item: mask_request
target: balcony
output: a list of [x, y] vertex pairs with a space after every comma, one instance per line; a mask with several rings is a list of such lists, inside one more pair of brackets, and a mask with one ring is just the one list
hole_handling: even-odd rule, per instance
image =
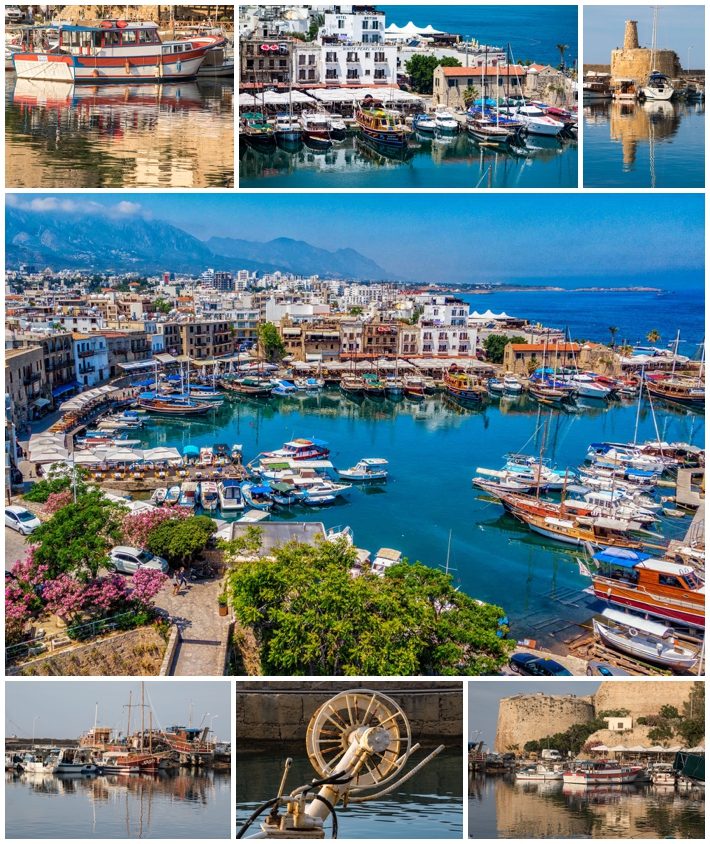
[[346, 63], [351, 64], [355, 64], [359, 63], [359, 59], [357, 54], [348, 54], [346, 58]]
[[88, 350], [84, 351], [78, 352], [78, 357], [81, 358], [88, 358], [95, 355], [95, 351], [93, 350]]
[[23, 380], [23, 386], [29, 386], [34, 383], [38, 382], [41, 378], [41, 374], [36, 372], [24, 377]]
[[96, 367], [94, 366], [87, 366], [79, 369], [79, 374], [81, 375], [88, 374], [92, 373], [96, 371]]

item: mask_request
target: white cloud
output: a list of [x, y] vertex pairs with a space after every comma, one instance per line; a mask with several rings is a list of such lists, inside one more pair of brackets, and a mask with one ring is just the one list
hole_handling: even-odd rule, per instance
[[141, 204], [127, 201], [122, 201], [114, 208], [119, 214], [132, 215], [140, 214], [143, 210]]
[[149, 216], [140, 203], [122, 200], [114, 205], [107, 205], [89, 200], [76, 201], [71, 199], [64, 199], [59, 196], [49, 196], [26, 199], [21, 195], [7, 194], [5, 203], [10, 207], [33, 212], [78, 213], [89, 213], [110, 216]]

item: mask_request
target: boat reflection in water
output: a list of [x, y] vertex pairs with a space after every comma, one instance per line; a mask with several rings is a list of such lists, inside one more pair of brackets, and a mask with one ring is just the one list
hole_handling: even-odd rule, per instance
[[584, 105], [585, 133], [585, 187], [699, 187], [704, 185], [704, 102], [686, 103], [673, 101], [651, 100], [639, 101], [630, 100], [592, 103]]
[[240, 144], [240, 185], [258, 187], [331, 187], [340, 185], [376, 187], [413, 186], [434, 187], [475, 186], [492, 164], [492, 187], [576, 187], [577, 161], [577, 140], [568, 138], [564, 139], [530, 136], [511, 145], [482, 145], [466, 132], [427, 134], [415, 131], [409, 135], [406, 144], [396, 146], [380, 143], [362, 133], [350, 134], [343, 140], [334, 140], [331, 147], [318, 149], [305, 141], [290, 148], [280, 144], [278, 149], [268, 152]]
[[[11, 837], [56, 838], [166, 838], [227, 838], [230, 831], [230, 777], [228, 772], [180, 768], [152, 774], [131, 774], [87, 775], [79, 778], [34, 774], [6, 774], [6, 836]], [[52, 805], [40, 802], [52, 798]]]
[[9, 187], [228, 187], [233, 185], [233, 80], [213, 80], [159, 84], [74, 85], [70, 83], [15, 78], [11, 76], [6, 82], [6, 178]]
[[560, 782], [517, 782], [509, 775], [498, 777], [471, 775], [469, 779], [469, 838], [620, 838], [704, 838], [704, 792], [699, 790], [683, 792], [636, 784], [591, 786], [564, 784]]

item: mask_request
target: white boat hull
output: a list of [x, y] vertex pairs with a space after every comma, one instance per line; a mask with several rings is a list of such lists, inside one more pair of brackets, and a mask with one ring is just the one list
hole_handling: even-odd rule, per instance
[[[666, 645], [660, 652], [650, 644], [646, 645], [641, 641], [635, 641], [617, 633], [608, 627], [594, 620], [594, 630], [605, 643], [620, 651], [643, 660], [681, 671], [690, 670], [696, 665], [698, 660], [690, 654], [679, 653], [671, 646]], [[629, 617], [629, 624], [633, 625], [633, 618]]]
[[647, 100], [663, 101], [667, 101], [671, 100], [675, 92], [676, 91], [672, 88], [665, 87], [661, 89], [645, 87], [643, 90], [644, 95]]

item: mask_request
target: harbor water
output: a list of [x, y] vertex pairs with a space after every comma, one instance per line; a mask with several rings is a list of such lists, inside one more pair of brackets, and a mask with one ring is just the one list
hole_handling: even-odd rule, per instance
[[[245, 462], [296, 437], [315, 437], [328, 441], [335, 468], [351, 468], [363, 457], [384, 457], [390, 462], [387, 482], [355, 486], [332, 506], [278, 508], [271, 517], [275, 520], [321, 520], [326, 528], [348, 524], [353, 530], [357, 546], [375, 552], [382, 547], [396, 548], [409, 558], [433, 566], [445, 565], [451, 530], [450, 570], [457, 584], [470, 595], [505, 607], [515, 638], [543, 635], [548, 645], [569, 637], [572, 624], [590, 619], [595, 601], [583, 592], [590, 582], [579, 574], [579, 550], [538, 536], [503, 511], [499, 504], [471, 487], [477, 466], [499, 469], [510, 450], [539, 454], [543, 425], [547, 423], [546, 457], [559, 468], [579, 466], [591, 441], [628, 441], [634, 436], [635, 402], [579, 400], [576, 411], [543, 409], [529, 397], [490, 399], [469, 411], [442, 394], [420, 401], [359, 398], [350, 399], [331, 389], [320, 395], [229, 401], [200, 420], [148, 420], [140, 433], [144, 447], [164, 446], [212, 446], [216, 443], [242, 444]], [[669, 405], [655, 408], [660, 434], [665, 440], [703, 443], [704, 417]], [[640, 413], [639, 441], [656, 438], [652, 415], [646, 403]], [[682, 536], [691, 519], [663, 519], [665, 536]]]
[[5, 838], [101, 839], [168, 838], [202, 839], [230, 838], [231, 799], [230, 775], [219, 771], [187, 769], [162, 773], [91, 776], [76, 776], [20, 773], [5, 773]]
[[590, 787], [566, 785], [560, 782], [518, 784], [512, 776], [489, 777], [469, 775], [468, 834], [470, 839], [526, 838], [658, 839], [662, 838], [703, 839], [705, 834], [705, 806], [703, 790], [678, 791], [673, 787], [640, 784]]
[[577, 140], [530, 136], [508, 149], [495, 150], [481, 146], [464, 128], [457, 135], [413, 133], [408, 150], [393, 150], [374, 144], [359, 134], [350, 135], [327, 150], [313, 149], [302, 142], [288, 149], [276, 148], [270, 152], [254, 149], [240, 138], [240, 187], [279, 188], [317, 188], [329, 187], [352, 188], [451, 188], [488, 186], [490, 169], [490, 186], [496, 188], [569, 188], [577, 186], [578, 170]]
[[704, 103], [666, 101], [622, 102], [603, 101], [584, 105], [584, 138], [583, 175], [584, 187], [607, 188], [703, 188], [705, 184], [705, 112]]
[[[454, 747], [454, 741], [445, 741], [449, 746], [405, 783], [381, 799], [363, 804], [350, 804], [344, 809], [340, 803], [337, 809], [340, 839], [461, 839], [463, 833], [462, 752]], [[315, 774], [302, 743], [293, 745], [265, 745], [265, 749], [252, 752], [237, 751], [236, 768], [236, 817], [238, 829], [260, 804], [274, 797], [283, 774], [285, 758], [294, 759], [288, 774], [286, 792], [313, 780]], [[404, 769], [405, 774], [426, 757], [435, 747], [421, 747]], [[325, 837], [330, 839], [331, 823], [329, 819], [325, 825]], [[258, 831], [258, 820], [247, 835]]]
[[17, 79], [14, 73], [5, 72], [5, 162], [6, 187], [63, 188], [217, 188], [234, 187], [234, 80], [195, 81], [161, 85], [147, 83], [131, 85], [73, 85], [63, 82]]

